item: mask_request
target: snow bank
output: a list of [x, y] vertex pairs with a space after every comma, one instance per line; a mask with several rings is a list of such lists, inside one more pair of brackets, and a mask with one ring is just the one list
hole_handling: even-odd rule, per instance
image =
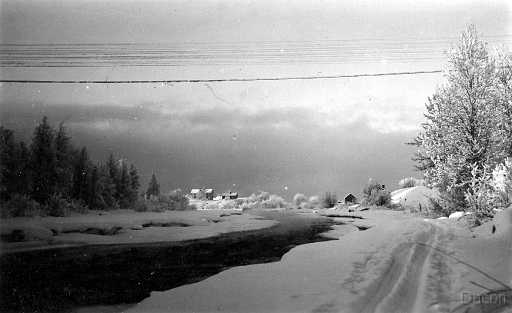
[[432, 204], [430, 198], [439, 199], [439, 191], [423, 186], [415, 186], [417, 187], [404, 188], [396, 190], [391, 193], [391, 203], [396, 205], [400, 205], [401, 207], [415, 211], [423, 211], [432, 209]]
[[465, 212], [461, 211], [457, 211], [452, 213], [451, 213], [448, 218], [451, 219], [458, 219], [464, 216], [465, 214]]

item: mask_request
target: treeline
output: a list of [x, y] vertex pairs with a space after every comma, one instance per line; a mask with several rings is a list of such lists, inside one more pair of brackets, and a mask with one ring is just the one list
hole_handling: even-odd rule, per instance
[[0, 126], [0, 198], [1, 212], [3, 216], [13, 216], [37, 214], [61, 216], [70, 211], [103, 210], [122, 208], [131, 208], [137, 203], [140, 184], [137, 169], [133, 164], [129, 164], [124, 160], [117, 160], [112, 153], [104, 163], [91, 161], [86, 147], [78, 148], [73, 145], [64, 125], [62, 122], [56, 130], [48, 122], [47, 117], [44, 117], [34, 131], [32, 141], [29, 145], [22, 141], [17, 141], [12, 130]]

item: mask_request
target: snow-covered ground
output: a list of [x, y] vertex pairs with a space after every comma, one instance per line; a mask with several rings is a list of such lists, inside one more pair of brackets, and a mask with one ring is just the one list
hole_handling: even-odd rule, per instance
[[396, 190], [391, 193], [391, 200], [392, 204], [399, 205], [404, 208], [415, 211], [422, 211], [424, 212], [432, 208], [432, 204], [430, 199], [439, 199], [439, 191], [423, 186], [415, 186], [417, 187], [404, 188]]
[[[365, 312], [447, 312], [454, 309], [463, 312], [487, 312], [475, 310], [480, 306], [462, 303], [464, 291], [477, 296], [487, 291], [475, 284], [480, 284], [494, 290], [505, 287], [483, 274], [498, 278], [506, 285], [511, 286], [512, 270], [511, 230], [512, 214], [510, 209], [498, 214], [495, 221], [483, 225], [471, 232], [461, 227], [453, 220], [436, 220], [413, 217], [406, 213], [383, 210], [371, 210], [357, 213], [367, 222], [375, 226], [363, 231], [331, 231], [329, 236], [339, 236], [339, 240], [316, 243], [298, 246], [285, 255], [280, 262], [239, 267], [230, 269], [197, 283], [162, 292], [152, 292], [151, 296], [127, 311], [131, 313], [138, 312]], [[492, 224], [498, 229], [492, 234]]]
[[264, 220], [252, 215], [231, 210], [187, 211], [145, 212], [136, 212], [129, 210], [120, 210], [96, 214], [78, 215], [66, 217], [14, 218], [0, 220], [0, 230], [3, 238], [9, 238], [9, 242], [2, 242], [1, 253], [33, 249], [43, 249], [55, 247], [70, 246], [89, 244], [132, 244], [171, 241], [177, 241], [210, 237], [225, 233], [258, 229], [274, 226], [277, 222], [269, 220]]

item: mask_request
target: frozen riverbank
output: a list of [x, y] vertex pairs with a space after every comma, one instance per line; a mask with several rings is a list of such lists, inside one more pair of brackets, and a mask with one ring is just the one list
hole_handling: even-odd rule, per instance
[[[61, 312], [76, 311], [77, 307], [86, 312], [88, 306], [93, 306], [89, 311], [106, 310], [123, 310], [124, 306], [114, 305], [124, 303], [135, 303], [149, 296], [153, 290], [166, 290], [202, 280], [221, 271], [234, 266], [277, 261], [293, 247], [306, 243], [328, 240], [318, 235], [330, 229], [333, 222], [327, 218], [293, 214], [282, 211], [273, 212], [256, 212], [253, 219], [271, 227], [250, 230], [236, 231], [236, 227], [231, 228], [231, 232], [190, 240], [162, 241], [150, 243], [126, 244], [103, 244], [97, 245], [83, 244], [74, 247], [47, 249], [36, 249], [2, 255], [1, 260], [2, 279], [1, 284], [1, 311], [24, 312], [44, 311]], [[186, 230], [191, 227], [174, 227], [180, 230]], [[93, 307], [96, 305], [112, 305], [105, 307]]]
[[113, 211], [63, 217], [14, 218], [0, 220], [0, 229], [2, 238], [1, 253], [12, 253], [31, 250], [90, 245], [100, 245], [139, 244], [189, 240], [211, 237], [226, 233], [267, 228], [275, 225], [276, 221], [261, 219], [260, 217], [231, 210], [215, 211], [181, 211], [149, 212], [136, 212], [129, 210]]

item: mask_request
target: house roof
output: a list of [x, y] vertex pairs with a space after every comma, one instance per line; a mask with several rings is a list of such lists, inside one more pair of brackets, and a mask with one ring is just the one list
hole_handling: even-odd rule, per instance
[[344, 199], [355, 199], [356, 197], [352, 194], [350, 193], [346, 195]]
[[213, 193], [213, 189], [209, 188], [211, 189], [205, 189], [205, 193]]
[[200, 191], [200, 189], [191, 189], [191, 194], [199, 193]]

